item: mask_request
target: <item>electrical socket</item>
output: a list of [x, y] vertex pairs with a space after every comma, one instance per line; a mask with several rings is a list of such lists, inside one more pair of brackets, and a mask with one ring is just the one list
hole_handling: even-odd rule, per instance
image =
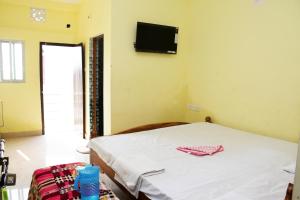
[[200, 110], [200, 106], [193, 104], [187, 104], [187, 109], [194, 112], [200, 112], [201, 108]]

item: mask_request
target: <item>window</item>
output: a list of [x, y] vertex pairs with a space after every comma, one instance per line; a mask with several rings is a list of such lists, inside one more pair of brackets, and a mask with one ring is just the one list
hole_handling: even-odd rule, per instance
[[0, 39], [0, 82], [19, 82], [24, 81], [24, 46], [23, 42], [19, 41], [1, 41]]

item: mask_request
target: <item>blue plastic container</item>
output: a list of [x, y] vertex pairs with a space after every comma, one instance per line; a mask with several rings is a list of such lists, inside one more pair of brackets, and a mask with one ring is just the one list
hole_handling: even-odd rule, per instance
[[77, 176], [74, 183], [74, 189], [80, 192], [82, 200], [98, 200], [99, 198], [99, 170], [100, 172], [99, 167], [90, 165], [88, 165], [78, 170]]

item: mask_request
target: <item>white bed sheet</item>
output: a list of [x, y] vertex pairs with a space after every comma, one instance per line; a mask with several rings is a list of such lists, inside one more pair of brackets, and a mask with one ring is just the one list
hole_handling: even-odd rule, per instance
[[[161, 164], [165, 169], [165, 173], [148, 177], [143, 177], [142, 183], [140, 191], [144, 192], [150, 199], [157, 200], [231, 200], [283, 200], [285, 195], [286, 189], [289, 182], [293, 182], [294, 176], [282, 170], [283, 167], [290, 163], [295, 162], [297, 153], [297, 144], [267, 137], [257, 135], [225, 127], [220, 125], [205, 123], [195, 123], [191, 124], [123, 135], [100, 137], [90, 141], [89, 146], [100, 155], [103, 160], [110, 166], [120, 156], [124, 154], [129, 154], [133, 155], [137, 152], [142, 152], [148, 157]], [[187, 154], [176, 150], [176, 147], [184, 145], [216, 145], [223, 144], [225, 151], [212, 156], [198, 157]]]

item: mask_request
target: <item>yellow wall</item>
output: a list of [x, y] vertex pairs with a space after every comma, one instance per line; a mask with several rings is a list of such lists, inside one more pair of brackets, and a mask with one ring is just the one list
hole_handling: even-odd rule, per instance
[[[14, 1], [0, 0], [0, 39], [24, 40], [25, 44], [25, 83], [0, 83], [0, 98], [4, 104], [4, 119], [5, 127], [0, 127], [0, 133], [9, 136], [19, 135], [20, 131], [23, 135], [36, 134], [41, 134], [41, 120], [39, 76], [39, 44], [41, 41], [50, 42], [73, 43], [76, 41], [77, 20], [77, 13], [74, 5], [72, 6], [64, 4], [56, 4], [58, 9], [54, 9], [54, 5], [45, 1], [24, 1], [26, 0]], [[30, 6], [38, 6], [47, 9], [47, 20], [43, 23], [36, 23], [31, 20], [30, 15]], [[68, 22], [72, 25], [72, 29], [66, 29], [65, 27]]]
[[89, 42], [90, 38], [104, 34], [104, 91], [104, 134], [111, 134], [111, 126], [110, 115], [111, 111], [110, 90], [110, 80], [111, 46], [111, 5], [110, 0], [83, 0], [80, 6], [80, 10], [78, 20], [79, 21], [78, 42], [83, 41], [85, 46], [86, 64], [85, 68], [86, 70], [86, 121], [87, 122], [86, 131], [88, 133], [90, 132], [89, 127], [89, 77]]
[[223, 1], [215, 0], [192, 0], [189, 19], [190, 25], [193, 29], [190, 33], [190, 44], [188, 76], [188, 103], [198, 104], [202, 109], [200, 113], [187, 112], [187, 120], [192, 121], [202, 120], [206, 114], [211, 115], [217, 123], [274, 137], [295, 141], [299, 138], [300, 122], [300, 42], [299, 38], [300, 32], [300, 1], [294, 0], [281, 1], [283, 0], [264, 1], [260, 4], [255, 4], [253, 0], [248, 1], [232, 0]]
[[[112, 17], [111, 21], [112, 27], [112, 46], [111, 50], [112, 60], [111, 78], [112, 112], [112, 133], [136, 126], [146, 124], [157, 122], [174, 121], [180, 121], [184, 120], [186, 87], [185, 72], [186, 67], [185, 63], [186, 41], [186, 10], [188, 5], [186, 1], [178, 0], [114, 0], [112, 3]], [[137, 21], [141, 21], [175, 26], [179, 26], [179, 38], [178, 51], [177, 55], [173, 55], [146, 53], [137, 53], [134, 48], [136, 25]]]
[[[39, 41], [75, 43], [84, 41], [86, 49], [86, 79], [88, 88], [89, 38], [104, 34], [105, 41], [104, 70], [105, 134], [114, 133], [124, 129], [143, 124], [166, 121], [202, 121], [206, 115], [211, 115], [217, 123], [274, 137], [295, 141], [299, 138], [300, 124], [300, 95], [299, 91], [300, 81], [298, 77], [300, 60], [300, 46], [299, 1], [293, 0], [284, 1], [280, 0], [264, 1], [260, 4], [256, 4], [252, 1], [229, 0], [225, 1], [211, 0], [191, 0], [187, 1], [177, 0], [82, 0], [81, 5], [65, 4], [57, 4], [57, 2], [33, 0], [0, 0], [0, 38], [21, 40], [25, 40], [26, 56], [26, 82], [15, 84], [0, 84], [0, 99], [4, 101], [4, 112], [5, 128], [0, 128], [0, 132], [33, 132], [37, 133], [41, 131], [39, 88], [39, 60], [38, 55]], [[172, 55], [145, 53], [136, 53], [133, 46], [137, 21], [142, 21], [177, 26], [179, 27], [178, 55]], [[32, 6], [47, 8], [47, 21], [41, 24], [32, 22], [29, 16], [29, 9]], [[201, 112], [191, 112], [186, 109], [186, 104], [198, 104]], [[64, 29], [67, 23], [72, 23], [72, 29]], [[87, 114], [89, 101], [87, 94]]]

